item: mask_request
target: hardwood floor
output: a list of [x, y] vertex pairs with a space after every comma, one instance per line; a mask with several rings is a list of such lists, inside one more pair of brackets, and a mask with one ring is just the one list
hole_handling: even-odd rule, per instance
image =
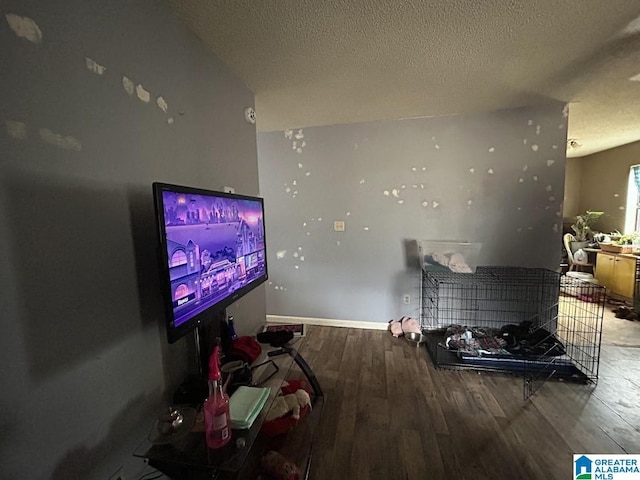
[[523, 401], [523, 379], [518, 377], [497, 374], [435, 369], [424, 348], [417, 348], [382, 331], [310, 326], [301, 352], [318, 377], [326, 396], [322, 421], [317, 434], [311, 471], [312, 479], [509, 479], [573, 479], [572, 453], [640, 453], [640, 323], [614, 319], [608, 308], [603, 333], [599, 384], [593, 387], [550, 381], [528, 401]]

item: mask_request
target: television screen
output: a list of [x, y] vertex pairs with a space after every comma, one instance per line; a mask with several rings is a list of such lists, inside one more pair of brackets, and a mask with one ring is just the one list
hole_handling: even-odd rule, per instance
[[157, 221], [161, 247], [161, 268], [167, 318], [168, 341], [172, 343], [198, 326], [206, 323], [217, 313], [268, 279], [266, 255], [263, 200], [259, 198], [154, 182], [153, 187]]

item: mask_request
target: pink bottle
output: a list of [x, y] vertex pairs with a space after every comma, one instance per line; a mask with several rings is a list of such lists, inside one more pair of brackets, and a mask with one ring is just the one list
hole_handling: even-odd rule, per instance
[[216, 345], [210, 357], [209, 364], [209, 396], [205, 401], [203, 406], [204, 410], [206, 441], [208, 447], [214, 449], [222, 447], [230, 441], [231, 437], [231, 430], [229, 398], [223, 391], [219, 361], [219, 346]]

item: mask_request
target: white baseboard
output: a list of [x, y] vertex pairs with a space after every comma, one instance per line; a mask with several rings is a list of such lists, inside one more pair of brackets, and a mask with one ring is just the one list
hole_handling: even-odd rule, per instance
[[267, 315], [266, 317], [267, 323], [275, 323], [298, 324], [325, 326], [360, 329], [379, 330], [388, 330], [388, 323], [360, 321], [318, 318], [308, 317], [281, 316], [277, 315]]

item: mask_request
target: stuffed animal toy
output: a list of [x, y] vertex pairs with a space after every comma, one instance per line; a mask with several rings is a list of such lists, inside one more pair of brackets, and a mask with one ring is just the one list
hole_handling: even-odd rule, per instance
[[261, 460], [261, 464], [263, 468], [270, 477], [277, 480], [299, 480], [301, 473], [299, 469], [295, 464], [279, 453], [274, 451], [269, 451]]
[[422, 333], [420, 326], [417, 320], [411, 317], [404, 316], [401, 320], [401, 324], [402, 328], [404, 334], [411, 333]]
[[310, 395], [303, 389], [297, 389], [294, 394], [280, 395], [275, 398], [271, 407], [265, 418], [267, 422], [284, 416], [291, 412], [292, 412], [292, 417], [297, 421], [300, 417], [300, 409], [307, 405], [311, 406]]
[[389, 329], [394, 337], [398, 337], [408, 333], [422, 333], [420, 326], [417, 320], [411, 317], [404, 316], [399, 320], [390, 320], [389, 325]]
[[393, 319], [389, 321], [389, 329], [393, 336], [397, 338], [398, 337], [402, 335], [403, 335], [402, 324], [403, 323], [399, 320], [393, 320]]

